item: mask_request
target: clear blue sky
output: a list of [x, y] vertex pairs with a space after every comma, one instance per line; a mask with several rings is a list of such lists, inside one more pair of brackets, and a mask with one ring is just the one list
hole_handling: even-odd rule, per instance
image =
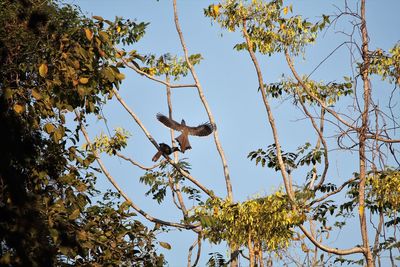
[[[214, 1], [178, 0], [181, 27], [190, 53], [201, 53], [204, 59], [196, 69], [205, 94], [217, 123], [220, 139], [226, 155], [232, 179], [235, 201], [241, 201], [256, 195], [264, 195], [280, 188], [281, 180], [278, 174], [255, 165], [246, 158], [249, 152], [273, 143], [271, 131], [268, 125], [264, 106], [257, 90], [258, 86], [255, 72], [247, 53], [234, 51], [233, 46], [242, 39], [237, 33], [228, 33], [203, 16], [203, 9]], [[76, 4], [88, 15], [99, 15], [111, 20], [116, 16], [150, 22], [145, 36], [135, 47], [139, 52], [160, 54], [167, 53], [183, 56], [173, 20], [172, 1], [166, 0], [157, 1], [153, 0], [124, 0], [109, 1], [69, 0], [68, 2]], [[168, 113], [164, 87], [139, 76], [131, 71], [127, 71], [120, 92], [158, 142], [169, 142], [169, 131], [154, 118], [157, 112]], [[192, 149], [184, 154], [192, 164], [191, 174], [220, 196], [225, 196], [225, 186], [221, 164], [212, 137], [207, 138], [191, 138]], [[380, 1], [370, 0], [367, 7], [367, 17], [372, 49], [379, 47], [385, 50], [393, 46], [400, 38], [400, 24], [398, 14], [400, 7], [400, 1], [396, 0]], [[138, 182], [143, 172], [119, 160], [105, 159], [113, 175], [133, 200], [153, 216], [172, 221], [180, 220], [179, 213], [171, 203], [170, 198], [160, 205], [148, 198], [144, 198], [145, 187]], [[310, 126], [299, 111], [290, 106], [290, 101], [281, 100], [272, 101], [283, 150], [289, 151], [308, 141], [315, 145], [315, 134], [308, 130]], [[105, 110], [110, 128], [123, 127], [132, 133], [128, 148], [123, 152], [135, 160], [149, 166], [155, 150], [126, 112], [116, 102], [110, 102]], [[345, 23], [339, 23], [318, 39], [317, 44], [308, 48], [305, 59], [300, 58], [295, 61], [300, 73], [307, 74], [327, 55], [346, 38], [342, 35], [333, 33], [344, 29]], [[196, 125], [208, 120], [207, 115], [198, 98], [195, 89], [173, 89], [173, 99], [174, 117], [177, 121], [184, 117], [187, 123]], [[166, 256], [170, 266], [185, 266], [188, 248], [195, 239], [194, 235], [173, 230], [169, 233], [160, 235], [159, 240], [172, 243], [172, 250], [159, 249]], [[340, 81], [344, 75], [350, 76], [349, 55], [346, 49], [342, 48], [313, 74], [314, 80]], [[334, 5], [342, 7], [344, 1], [321, 1], [303, 0], [287, 2], [294, 3], [293, 11], [314, 21], [322, 14], [332, 14], [337, 10]], [[356, 170], [357, 162], [349, 155], [336, 154], [331, 160], [330, 182], [337, 184], [349, 178], [352, 172]], [[260, 58], [266, 83], [279, 81], [282, 73], [289, 75], [289, 70], [282, 55]], [[206, 251], [220, 251], [225, 255], [221, 247], [205, 245], [200, 266], [208, 259]], [[93, 121], [92, 134], [105, 129], [103, 122]], [[110, 187], [104, 177], [98, 183], [103, 188]], [[341, 233], [336, 244], [346, 244]], [[301, 184], [304, 178], [296, 176], [295, 181]], [[382, 88], [386, 95], [390, 88]], [[358, 235], [353, 235], [355, 240], [361, 239]], [[178, 82], [191, 81], [185, 79]]]

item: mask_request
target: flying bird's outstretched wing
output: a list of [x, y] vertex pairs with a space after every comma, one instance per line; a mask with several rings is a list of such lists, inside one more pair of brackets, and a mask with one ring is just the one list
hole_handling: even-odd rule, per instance
[[165, 116], [160, 113], [159, 112], [156, 116], [158, 120], [166, 126], [174, 130], [178, 131], [182, 131], [186, 128], [184, 127], [186, 126], [182, 125], [174, 120], [169, 118]]
[[205, 123], [195, 127], [191, 127], [187, 126], [188, 130], [188, 132], [190, 135], [201, 136], [206, 136], [210, 135], [213, 131], [214, 130], [213, 126], [209, 123]]
[[191, 146], [188, 137], [188, 135], [200, 136], [205, 136], [209, 135], [214, 131], [214, 127], [209, 123], [205, 123], [195, 127], [191, 127], [186, 125], [184, 120], [183, 119], [181, 124], [165, 116], [160, 113], [159, 112], [156, 116], [158, 120], [166, 126], [174, 130], [182, 132], [181, 133], [181, 135], [176, 138], [175, 138], [178, 142], [180, 147], [180, 151], [184, 154], [185, 150], [191, 149]]

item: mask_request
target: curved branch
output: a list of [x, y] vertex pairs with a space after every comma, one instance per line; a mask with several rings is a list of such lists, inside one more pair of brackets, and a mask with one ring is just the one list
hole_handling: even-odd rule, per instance
[[148, 171], [146, 170], [151, 170], [159, 166], [167, 160], [164, 160], [150, 167], [147, 167], [141, 164], [136, 162], [130, 158], [121, 154], [122, 153], [117, 152], [116, 155], [121, 158], [129, 162], [133, 165], [139, 167], [139, 168]]
[[[201, 252], [201, 233], [198, 233], [198, 237], [196, 241], [190, 246], [188, 256], [188, 262], [187, 266], [189, 267], [193, 267], [197, 266], [198, 262], [200, 258]], [[191, 261], [192, 251], [196, 245], [197, 246], [198, 246], [196, 257], [195, 261], [193, 265], [191, 265]]]
[[259, 85], [262, 96], [263, 101], [267, 112], [268, 120], [272, 130], [274, 140], [276, 147], [276, 152], [281, 173], [284, 183], [286, 191], [292, 203], [294, 200], [293, 192], [291, 186], [290, 187], [291, 182], [286, 169], [285, 165], [283, 161], [281, 149], [276, 126], [272, 111], [267, 98], [265, 90], [263, 78], [259, 64], [257, 59], [253, 50], [253, 46], [247, 31], [246, 20], [243, 20], [242, 31], [246, 41], [247, 49], [255, 67], [258, 78]]
[[[160, 150], [158, 144], [148, 131], [140, 120], [136, 115], [126, 103], [119, 94], [117, 90], [114, 87], [113, 92], [117, 99], [125, 109], [131, 116], [139, 126], [145, 134], [146, 136], [153, 145], [159, 150]], [[215, 197], [214, 194], [198, 181], [187, 172], [183, 170], [174, 162], [167, 156], [163, 154], [163, 155], [168, 161], [171, 165], [175, 167], [176, 170], [193, 183], [197, 186], [204, 192], [208, 195], [213, 198]]]
[[[168, 226], [180, 228], [185, 229], [194, 229], [198, 226], [195, 225], [183, 224], [165, 221], [154, 217], [150, 215], [137, 206], [120, 187], [115, 180], [108, 171], [100, 158], [95, 150], [91, 148], [91, 150], [96, 159], [97, 163], [99, 164], [100, 168], [104, 174], [110, 182], [118, 192], [126, 201], [131, 207], [143, 216], [148, 220], [152, 222], [157, 223]], [[75, 113], [79, 122], [81, 130], [84, 136], [89, 147], [92, 147], [92, 144], [88, 134], [80, 119], [80, 115], [76, 110]]]
[[302, 231], [312, 243], [320, 249], [326, 252], [335, 254], [336, 255], [348, 255], [358, 253], [364, 253], [364, 249], [361, 247], [356, 247], [348, 249], [338, 249], [329, 247], [322, 244], [316, 240], [310, 232], [308, 232], [306, 228], [302, 225], [299, 226]]
[[344, 189], [344, 187], [348, 185], [350, 183], [358, 179], [356, 178], [352, 178], [345, 182], [338, 188], [337, 189], [330, 192], [321, 197], [310, 202], [309, 206], [311, 206], [318, 202], [320, 202], [324, 200], [330, 196], [340, 192], [340, 191]]
[[[303, 109], [303, 110], [309, 118], [311, 122], [313, 127], [317, 133], [319, 138], [315, 149], [319, 149], [319, 143], [322, 142], [324, 149], [324, 168], [323, 173], [322, 173], [320, 182], [318, 184], [315, 189], [317, 189], [322, 185], [324, 181], [329, 167], [328, 152], [328, 147], [325, 139], [323, 136], [323, 129], [324, 115], [324, 111], [322, 108], [321, 113], [320, 127], [318, 127], [314, 119], [310, 113], [309, 112], [304, 103], [304, 102], [298, 93], [297, 93], [299, 97], [299, 101]], [[314, 177], [313, 176], [313, 180], [309, 183], [312, 190], [313, 183], [316, 177]], [[315, 171], [315, 176], [316, 176], [316, 172]]]
[[210, 122], [213, 126], [214, 130], [213, 134], [215, 143], [222, 162], [225, 177], [227, 193], [227, 199], [233, 200], [232, 186], [231, 184], [228, 166], [225, 156], [224, 150], [223, 150], [219, 139], [218, 132], [213, 114], [212, 113], [207, 101], [204, 95], [203, 90], [194, 68], [189, 59], [188, 52], [179, 23], [177, 8], [176, 0], [173, 0], [174, 15], [174, 19], [177, 32], [179, 36], [185, 58], [197, 88], [199, 96], [208, 115]]

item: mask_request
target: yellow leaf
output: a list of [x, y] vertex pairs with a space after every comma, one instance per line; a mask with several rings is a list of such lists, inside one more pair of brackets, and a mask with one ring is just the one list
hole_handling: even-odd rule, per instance
[[89, 80], [89, 78], [81, 77], [79, 80], [80, 83], [83, 84], [87, 84]]
[[284, 15], [286, 15], [288, 12], [288, 7], [285, 7], [283, 10]]
[[13, 107], [14, 111], [19, 114], [20, 113], [24, 111], [24, 107], [23, 106], [19, 104], [15, 104]]
[[171, 249], [171, 245], [170, 244], [166, 242], [160, 242], [162, 241], [159, 242], [160, 246], [161, 246], [166, 249], [170, 250]]
[[305, 245], [307, 244], [302, 243], [301, 246], [302, 251], [306, 253], [310, 251], [309, 250], [307, 246]]
[[120, 33], [121, 29], [121, 27], [117, 26], [117, 32]]
[[116, 76], [118, 80], [122, 80], [125, 79], [125, 75], [122, 73], [117, 73]]
[[213, 5], [213, 12], [215, 16], [218, 16], [219, 14], [219, 5]]
[[33, 89], [32, 92], [32, 96], [37, 100], [43, 99], [42, 98], [42, 97], [40, 93], [37, 89]]
[[40, 65], [39, 68], [39, 73], [41, 77], [46, 77], [48, 72], [48, 68], [46, 64], [45, 65], [44, 63]]
[[49, 123], [45, 124], [44, 128], [46, 132], [50, 134], [51, 133], [55, 131], [55, 128], [53, 124]]
[[90, 42], [92, 40], [93, 36], [93, 34], [90, 29], [85, 28], [84, 30], [85, 32], [86, 37]]

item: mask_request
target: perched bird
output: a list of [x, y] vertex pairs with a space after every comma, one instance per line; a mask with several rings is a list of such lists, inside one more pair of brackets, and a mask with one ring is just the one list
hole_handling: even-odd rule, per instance
[[180, 146], [180, 150], [183, 154], [187, 149], [191, 149], [191, 146], [188, 139], [188, 135], [202, 136], [206, 136], [211, 134], [214, 130], [213, 126], [209, 123], [205, 123], [198, 126], [194, 127], [187, 126], [184, 120], [182, 119], [181, 123], [179, 123], [159, 113], [158, 113], [156, 117], [162, 123], [166, 126], [174, 130], [182, 132], [181, 133], [181, 135], [174, 139], [178, 141], [178, 142]]
[[168, 145], [164, 143], [161, 143], [159, 144], [160, 150], [153, 156], [152, 161], [155, 162], [160, 158], [162, 154], [170, 155], [171, 154], [176, 151], [180, 151], [178, 147], [174, 147], [172, 148]]

